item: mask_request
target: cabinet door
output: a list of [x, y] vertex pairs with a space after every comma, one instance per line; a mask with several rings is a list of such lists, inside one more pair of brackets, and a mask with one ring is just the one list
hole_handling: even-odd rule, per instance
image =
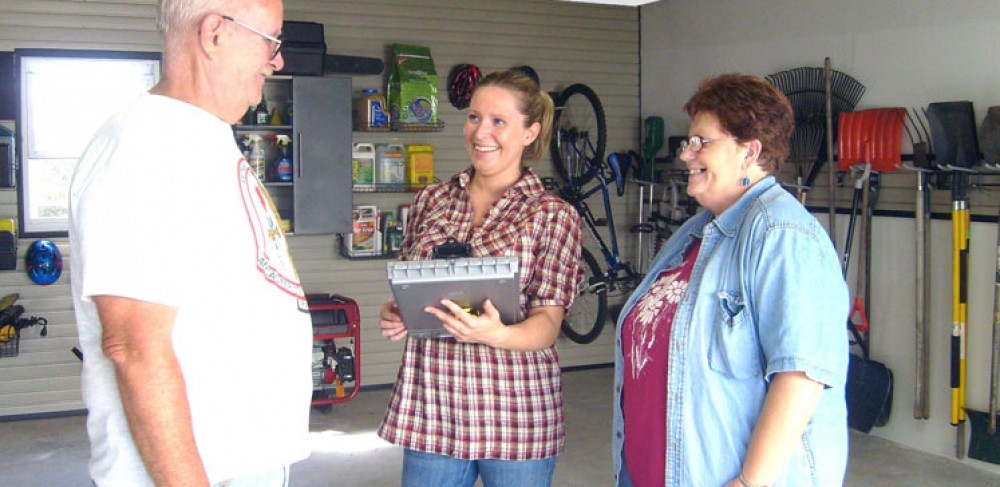
[[294, 119], [293, 123], [294, 159], [294, 231], [298, 234], [316, 234], [349, 233], [351, 229], [352, 190], [351, 185], [351, 142], [352, 138], [351, 101], [351, 79], [346, 77], [294, 77], [293, 82]]

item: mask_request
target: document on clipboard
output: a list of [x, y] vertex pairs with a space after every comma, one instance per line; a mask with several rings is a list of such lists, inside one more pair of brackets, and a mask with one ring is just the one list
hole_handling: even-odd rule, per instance
[[513, 323], [518, 321], [520, 293], [519, 278], [519, 260], [515, 257], [464, 257], [418, 261], [396, 261], [387, 263], [388, 281], [408, 335], [417, 338], [442, 338], [451, 336], [437, 317], [423, 310], [429, 306], [448, 311], [439, 303], [443, 299], [449, 299], [473, 314], [482, 313], [482, 302], [489, 299], [498, 310], [503, 323]]

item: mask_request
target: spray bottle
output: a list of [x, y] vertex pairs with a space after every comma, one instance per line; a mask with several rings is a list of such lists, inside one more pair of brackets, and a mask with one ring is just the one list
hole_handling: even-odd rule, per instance
[[290, 150], [291, 138], [287, 135], [276, 135], [277, 143], [281, 156], [280, 160], [276, 163], [274, 172], [276, 180], [284, 182], [290, 182], [293, 178], [292, 164]]
[[255, 134], [248, 135], [249, 141], [249, 152], [248, 163], [254, 171], [258, 179], [263, 182], [265, 179], [265, 156], [264, 149], [262, 145], [262, 136]]

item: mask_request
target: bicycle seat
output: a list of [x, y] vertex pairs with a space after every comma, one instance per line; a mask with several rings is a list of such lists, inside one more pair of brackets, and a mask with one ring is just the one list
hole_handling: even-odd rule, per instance
[[607, 161], [615, 181], [616, 193], [618, 196], [622, 196], [625, 190], [623, 173], [618, 158], [620, 157], [624, 159], [623, 161], [627, 167], [630, 162], [630, 155], [623, 153], [613, 153], [608, 156]]

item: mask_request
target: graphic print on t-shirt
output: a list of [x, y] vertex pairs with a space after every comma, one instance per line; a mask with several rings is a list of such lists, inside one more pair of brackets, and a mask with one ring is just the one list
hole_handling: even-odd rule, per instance
[[669, 307], [676, 307], [683, 295], [688, 282], [677, 278], [684, 277], [678, 268], [672, 272], [667, 272], [662, 274], [635, 306], [635, 325], [631, 328], [632, 334], [632, 349], [630, 355], [632, 376], [634, 380], [641, 375], [643, 368], [651, 359], [650, 351], [654, 346], [658, 336], [656, 327], [664, 321], [656, 318], [670, 311]]
[[280, 226], [279, 217], [265, 188], [255, 175], [254, 171], [245, 158], [240, 158], [238, 166], [238, 174], [240, 189], [248, 219], [253, 232], [256, 248], [256, 262], [258, 269], [268, 281], [299, 300], [299, 308], [303, 310], [308, 309], [304, 294], [292, 261], [284, 234]]

